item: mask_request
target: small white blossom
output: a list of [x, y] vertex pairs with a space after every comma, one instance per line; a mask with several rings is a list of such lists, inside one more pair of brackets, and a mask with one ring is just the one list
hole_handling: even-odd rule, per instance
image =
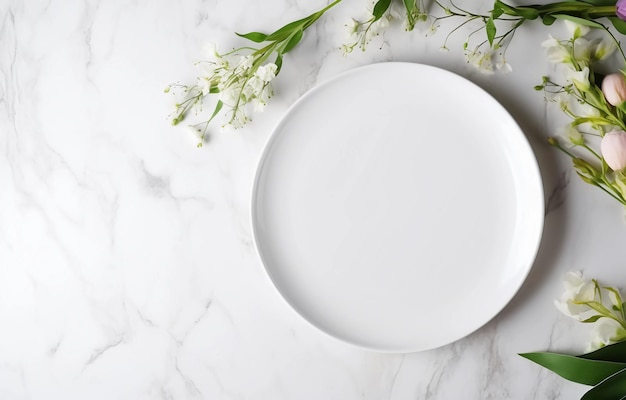
[[617, 47], [615, 42], [612, 38], [604, 36], [604, 38], [596, 40], [594, 43], [592, 51], [592, 56], [593, 60], [597, 60], [600, 61], [604, 60], [610, 56], [616, 51]]
[[567, 141], [574, 145], [583, 145], [585, 142], [584, 138], [580, 131], [575, 127], [569, 124], [564, 128], [562, 135]]
[[474, 50], [465, 54], [469, 63], [476, 68], [481, 72], [485, 74], [493, 74], [496, 69], [496, 65], [494, 62], [494, 54], [493, 50], [491, 50], [484, 52], [480, 50]]
[[347, 31], [350, 38], [351, 38], [358, 33], [357, 32], [360, 26], [360, 22], [354, 19], [355, 18], [350, 18], [350, 19], [346, 24]]
[[595, 322], [591, 340], [587, 349], [589, 351], [593, 351], [610, 344], [615, 343], [620, 340], [624, 330], [617, 321], [607, 318], [603, 318]]
[[574, 38], [585, 36], [590, 31], [590, 27], [583, 25], [577, 23], [569, 20], [565, 20], [565, 25], [567, 29]]
[[581, 303], [593, 301], [597, 300], [595, 288], [595, 284], [591, 281], [583, 279], [581, 272], [568, 272], [563, 283], [565, 288], [560, 300], [555, 300], [555, 306], [564, 314], [572, 318], [579, 320], [585, 320], [589, 313], [589, 307]]
[[271, 81], [276, 75], [277, 70], [277, 66], [276, 65], [272, 63], [268, 63], [268, 64], [260, 66], [255, 73], [255, 76], [259, 78], [264, 82], [267, 83]]
[[550, 35], [548, 39], [542, 42], [542, 46], [546, 48], [547, 56], [548, 60], [553, 63], [569, 63], [572, 61], [571, 50], [566, 46], [561, 43], [561, 42]]
[[567, 82], [571, 83], [579, 90], [583, 92], [588, 91], [590, 88], [589, 75], [590, 71], [588, 67], [584, 67], [581, 71], [576, 70], [572, 68], [567, 68], [567, 74], [566, 78]]
[[592, 48], [593, 46], [591, 41], [581, 37], [574, 40], [573, 49], [574, 59], [578, 62], [587, 65], [591, 61]]
[[245, 72], [246, 71], [252, 68], [254, 60], [254, 57], [251, 55], [247, 55], [249, 56], [241, 57], [240, 59], [238, 67]]

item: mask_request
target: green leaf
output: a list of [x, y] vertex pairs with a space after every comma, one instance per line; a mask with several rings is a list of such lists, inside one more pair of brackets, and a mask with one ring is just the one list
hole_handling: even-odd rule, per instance
[[586, 323], [593, 323], [597, 321], [601, 318], [604, 317], [600, 315], [596, 315], [586, 319], [579, 322]]
[[266, 37], [265, 41], [280, 41], [284, 40], [292, 34], [296, 30], [301, 30], [304, 26], [310, 17], [308, 17], [295, 21], [291, 22], [280, 28]]
[[626, 34], [626, 21], [621, 20], [617, 17], [611, 17], [607, 18], [609, 19], [617, 31], [623, 34]]
[[609, 361], [617, 362], [626, 363], [626, 342], [620, 342], [614, 344], [608, 345], [590, 353], [585, 354], [578, 356], [581, 358], [596, 360]]
[[616, 0], [575, 0], [582, 2], [595, 5], [598, 6], [613, 6], [616, 4]]
[[596, 360], [548, 352], [537, 352], [521, 354], [520, 355], [548, 369], [566, 379], [575, 382], [588, 385], [596, 385], [612, 375], [626, 368], [626, 363]]
[[490, 46], [491, 47], [493, 46], [493, 42], [496, 34], [496, 27], [493, 18], [489, 18], [486, 23], [486, 26], [485, 26], [487, 38]]
[[301, 40], [303, 36], [303, 31], [302, 29], [295, 32], [292, 37], [291, 37], [282, 51], [282, 55], [288, 52], [296, 46]]
[[525, 19], [532, 20], [533, 20], [539, 17], [539, 12], [537, 9], [530, 7], [518, 7], [514, 8], [517, 15]]
[[407, 14], [411, 14], [414, 9], [415, 9], [415, 0], [403, 0]]
[[277, 53], [277, 58], [276, 56], [275, 64], [277, 67], [276, 76], [280, 71], [282, 66], [283, 60], [282, 54], [281, 53]]
[[218, 101], [212, 115], [208, 121], [209, 122], [213, 120], [223, 107], [223, 102], [220, 100], [218, 100]]
[[235, 32], [236, 35], [247, 39], [257, 43], [261, 43], [267, 39], [268, 35], [263, 33], [257, 32], [251, 32], [244, 34], [237, 33]]
[[590, 390], [580, 399], [582, 400], [622, 400], [626, 398], [626, 369], [622, 369], [606, 379]]
[[501, 7], [499, 3], [496, 2], [494, 5], [494, 8], [491, 13], [491, 18], [494, 20], [498, 19], [504, 12], [503, 8]]
[[374, 18], [372, 22], [378, 21], [384, 14], [388, 9], [390, 7], [391, 1], [392, 0], [378, 0], [373, 9], [373, 10], [372, 14]]
[[565, 14], [551, 14], [554, 18], [564, 20], [568, 20], [577, 23], [577, 24], [591, 27], [596, 28], [600, 28], [604, 29], [603, 25], [595, 21], [582, 18]]
[[549, 26], [553, 24], [556, 20], [556, 18], [551, 14], [547, 14], [543, 16], [542, 21], [544, 24], [545, 25]]

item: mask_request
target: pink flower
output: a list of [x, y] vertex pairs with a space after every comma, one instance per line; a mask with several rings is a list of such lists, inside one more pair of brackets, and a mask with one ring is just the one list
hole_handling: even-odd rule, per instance
[[622, 131], [611, 131], [602, 138], [601, 145], [601, 152], [604, 159], [610, 168], [614, 171], [620, 171], [626, 168], [626, 132]]
[[614, 73], [605, 77], [602, 82], [602, 91], [606, 99], [611, 105], [616, 106], [622, 103], [626, 100], [626, 81], [625, 76], [621, 73]]
[[616, 4], [616, 15], [622, 20], [626, 21], [626, 0], [618, 0]]

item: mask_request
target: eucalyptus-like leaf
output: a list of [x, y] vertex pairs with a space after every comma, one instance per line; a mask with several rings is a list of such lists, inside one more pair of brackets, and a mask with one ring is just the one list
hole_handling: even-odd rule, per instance
[[608, 377], [586, 393], [580, 400], [624, 400], [626, 397], [626, 368]]
[[373, 9], [372, 14], [374, 18], [372, 22], [378, 21], [384, 14], [389, 8], [391, 3], [391, 0], [378, 0]]
[[292, 37], [291, 37], [282, 51], [282, 55], [288, 52], [296, 46], [301, 40], [303, 36], [303, 31], [302, 29], [295, 32]]
[[266, 40], [268, 35], [260, 32], [251, 32], [244, 34], [237, 33], [235, 32], [236, 35], [247, 39], [257, 43], [260, 43]]
[[579, 357], [548, 352], [536, 352], [532, 353], [525, 353], [520, 355], [548, 369], [566, 379], [575, 382], [588, 385], [596, 385], [619, 371], [626, 369], [626, 363], [588, 359]]

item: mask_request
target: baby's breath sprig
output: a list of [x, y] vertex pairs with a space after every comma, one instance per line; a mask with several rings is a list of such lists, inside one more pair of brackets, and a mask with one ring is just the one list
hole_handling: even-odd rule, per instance
[[224, 126], [229, 125], [235, 128], [241, 127], [250, 121], [247, 109], [249, 104], [253, 104], [256, 111], [262, 110], [273, 93], [269, 83], [280, 73], [284, 56], [302, 41], [305, 30], [315, 23], [326, 11], [342, 1], [336, 0], [324, 8], [304, 18], [289, 23], [270, 34], [251, 32], [237, 35], [258, 44], [265, 44], [261, 47], [244, 46], [220, 55], [214, 47], [210, 52], [210, 60], [196, 63], [201, 71], [196, 84], [192, 85], [173, 84], [164, 90], [183, 97], [175, 106], [175, 110], [171, 115], [172, 124], [177, 125], [188, 118], [192, 111], [201, 112], [206, 97], [210, 95], [219, 96], [209, 119], [189, 126], [199, 137], [198, 147], [202, 146], [206, 139], [209, 125], [226, 106]]

